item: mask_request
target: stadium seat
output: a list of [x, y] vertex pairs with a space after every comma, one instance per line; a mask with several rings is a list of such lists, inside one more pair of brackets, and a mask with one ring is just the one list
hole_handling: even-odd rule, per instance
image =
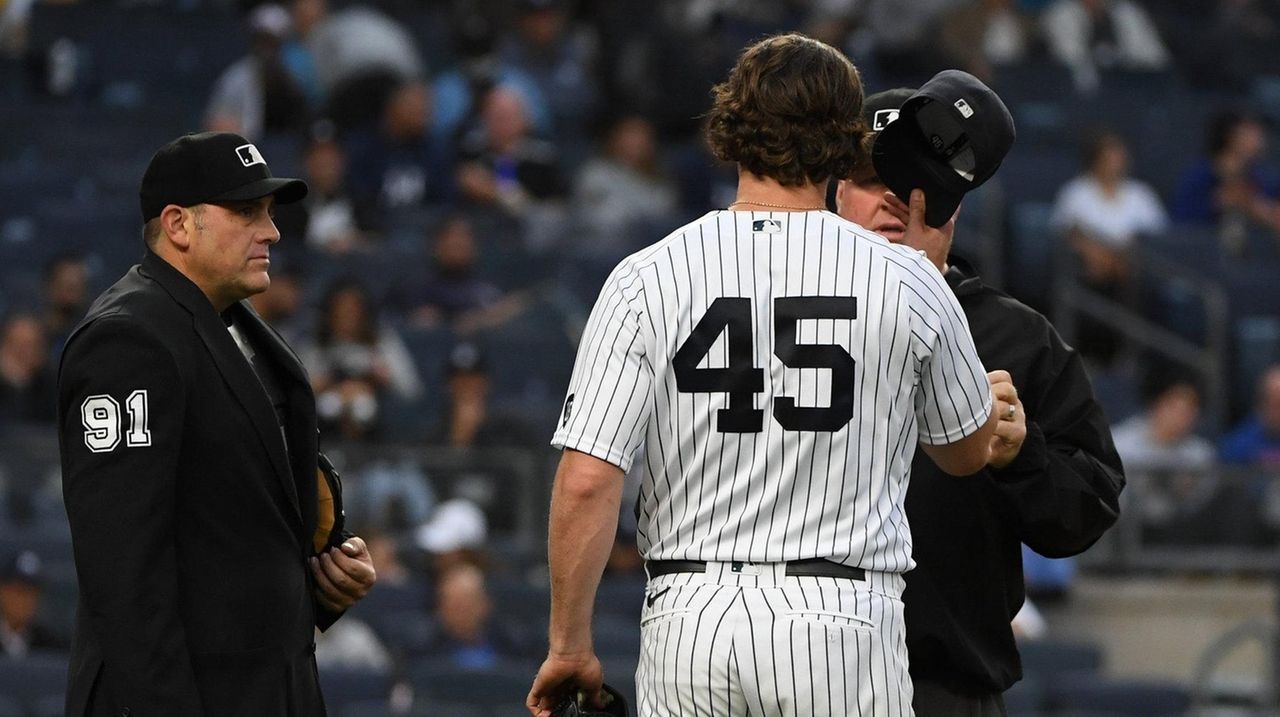
[[1118, 717], [1177, 717], [1185, 714], [1190, 707], [1191, 701], [1188, 689], [1179, 684], [1168, 682], [1103, 679], [1096, 675], [1077, 673], [1061, 678], [1049, 687], [1047, 701], [1050, 707], [1058, 711], [1114, 714]]
[[596, 614], [611, 614], [629, 618], [633, 621], [638, 621], [645, 592], [645, 579], [643, 574], [636, 576], [629, 576], [606, 575], [599, 585], [596, 598]]
[[1005, 704], [1009, 717], [1040, 717], [1044, 707], [1044, 685], [1036, 676], [1025, 676], [1004, 693]]
[[20, 659], [0, 658], [0, 695], [7, 696], [25, 705], [35, 705], [38, 701], [59, 696], [65, 694], [69, 655], [60, 652], [34, 651]]
[[528, 692], [538, 665], [519, 662], [508, 662], [489, 669], [471, 670], [459, 668], [439, 659], [432, 658], [415, 662], [410, 668], [410, 677], [416, 696], [424, 699], [481, 705], [511, 704], [522, 705]]
[[[453, 702], [439, 701], [426, 698], [422, 699], [415, 699], [408, 717], [433, 717], [437, 716], [464, 717], [491, 717], [491, 711], [485, 707], [465, 702]], [[520, 704], [520, 709], [524, 710], [524, 714], [528, 716], [528, 710]], [[391, 717], [390, 712], [387, 717]]]
[[1092, 643], [1072, 642], [1049, 640], [1036, 640], [1020, 643], [1019, 648], [1024, 675], [1041, 683], [1048, 694], [1059, 682], [1072, 680], [1082, 675], [1089, 676], [1097, 676], [1103, 665], [1103, 655], [1100, 647]]
[[609, 656], [636, 658], [640, 651], [640, 637], [639, 610], [633, 614], [626, 616], [610, 613], [597, 614], [593, 625], [594, 645], [597, 655], [602, 657]]
[[319, 668], [319, 681], [327, 704], [339, 712], [348, 703], [381, 699], [385, 700], [389, 697], [393, 681], [389, 671], [373, 669], [342, 668], [329, 666]]
[[66, 700], [65, 694], [57, 694], [38, 699], [28, 707], [28, 717], [64, 717], [65, 714]]

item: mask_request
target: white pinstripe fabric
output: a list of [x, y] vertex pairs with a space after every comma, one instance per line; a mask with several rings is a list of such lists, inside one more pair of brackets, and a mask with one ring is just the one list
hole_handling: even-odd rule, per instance
[[[831, 578], [782, 578], [774, 567], [751, 579], [716, 568], [705, 575], [666, 575], [649, 582], [654, 604], [644, 609], [638, 686], [640, 716], [740, 715], [901, 717], [912, 713], [902, 619], [902, 573], [914, 566], [903, 501], [916, 443], [954, 441], [981, 426], [991, 408], [990, 391], [963, 314], [941, 276], [922, 256], [828, 213], [711, 212], [621, 263], [608, 278], [586, 326], [554, 445], [582, 451], [627, 469], [643, 445], [637, 543], [647, 560], [740, 561], [761, 564], [820, 557], [868, 570], [868, 582]], [[738, 375], [761, 370], [763, 390], [739, 392], [732, 431], [721, 430], [732, 394], [681, 390], [673, 360], [715, 303], [721, 309], [698, 370], [734, 367]], [[849, 384], [833, 385], [835, 362], [802, 369], [784, 363], [784, 345], [805, 347], [838, 346], [853, 360]], [[837, 390], [849, 399], [849, 422], [828, 430], [787, 430], [783, 424], [790, 406], [832, 416]], [[782, 298], [788, 307], [837, 306], [843, 318], [774, 318]], [[742, 341], [749, 332], [750, 366]]]
[[[938, 272], [919, 255], [827, 212], [712, 212], [622, 262], [606, 282], [584, 332], [569, 389], [574, 403], [553, 438], [553, 445], [582, 451], [628, 469], [639, 445], [645, 447], [638, 527], [638, 546], [648, 559], [776, 561], [821, 557], [881, 572], [904, 572], [912, 567], [909, 529], [901, 506], [916, 442], [951, 442], [981, 426], [991, 406], [988, 385], [961, 310]], [[680, 393], [671, 360], [711, 304], [719, 297], [746, 297], [751, 301], [752, 366], [764, 368], [764, 391], [752, 396], [754, 407], [765, 412], [759, 433], [720, 433], [716, 411], [729, 405], [728, 393]], [[855, 360], [853, 419], [838, 431], [787, 431], [771, 416], [776, 398], [787, 396], [805, 408], [831, 405], [831, 370], [787, 367], [776, 355], [774, 299], [799, 296], [857, 297], [857, 319], [800, 319], [796, 333], [797, 344], [842, 346]], [[721, 333], [704, 360], [707, 367], [728, 367], [727, 334]], [[753, 221], [766, 218], [777, 222], [778, 232], [754, 232]]]
[[759, 569], [759, 575], [731, 573], [727, 563], [712, 563], [705, 574], [672, 574], [652, 579], [649, 589], [655, 600], [642, 614], [642, 654], [637, 674], [638, 714], [647, 717], [675, 717], [699, 715], [751, 715], [755, 717], [805, 717], [816, 716], [910, 717], [912, 695], [902, 621], [901, 575], [870, 572], [868, 582], [836, 578], [782, 577], [781, 564], [747, 566]]

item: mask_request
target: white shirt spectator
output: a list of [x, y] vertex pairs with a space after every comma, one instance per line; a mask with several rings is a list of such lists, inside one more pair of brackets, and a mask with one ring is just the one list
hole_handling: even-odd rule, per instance
[[1122, 179], [1114, 195], [1108, 195], [1097, 180], [1088, 175], [1082, 175], [1065, 184], [1058, 194], [1051, 218], [1051, 225], [1061, 233], [1077, 229], [1084, 232], [1094, 239], [1116, 249], [1126, 249], [1132, 246], [1136, 236], [1142, 234], [1158, 234], [1164, 231], [1168, 223], [1167, 215], [1156, 193], [1146, 183], [1133, 179]]

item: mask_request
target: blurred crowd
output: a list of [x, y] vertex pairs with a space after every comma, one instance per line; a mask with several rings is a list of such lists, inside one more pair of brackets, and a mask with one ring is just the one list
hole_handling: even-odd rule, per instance
[[[297, 348], [314, 382], [326, 445], [524, 449], [543, 459], [585, 314], [613, 263], [692, 218], [732, 202], [735, 171], [712, 160], [698, 135], [710, 92], [747, 40], [796, 28], [846, 49], [870, 91], [918, 85], [943, 67], [967, 68], [1008, 99], [1020, 130], [1000, 195], [978, 195], [962, 211], [957, 248], [977, 247], [976, 236], [996, 243], [983, 271], [1015, 267], [1023, 245], [1052, 244], [1055, 275], [1194, 340], [1206, 330], [1169, 298], [1181, 285], [1151, 285], [1144, 256], [1181, 240], [1216, 267], [1280, 268], [1280, 176], [1270, 144], [1280, 57], [1280, 9], [1263, 0], [457, 0], [286, 0], [262, 3], [177, 0], [134, 1], [196, 36], [189, 13], [225, 19], [239, 49], [196, 85], [123, 92], [103, 55], [88, 63], [84, 46], [61, 44], [58, 19], [99, 0], [0, 0], [0, 56], [9, 71], [10, 128], [50, 107], [106, 104], [130, 117], [175, 116], [160, 134], [132, 137], [120, 165], [138, 174], [94, 179], [98, 204], [136, 211], [136, 181], [152, 150], [182, 131], [234, 130], [256, 142], [278, 174], [304, 177], [311, 187], [306, 202], [277, 212], [283, 240], [272, 252], [272, 286], [252, 303]], [[1269, 479], [1280, 470], [1280, 320], [1276, 303], [1233, 294], [1231, 319], [1261, 320], [1263, 341], [1229, 347], [1232, 395], [1227, 416], [1205, 416], [1205, 377], [1152, 355], [1112, 323], [1082, 316], [1073, 340], [1097, 375], [1147, 532], [1164, 541], [1265, 544], [1280, 533], [1280, 494]], [[369, 540], [381, 581], [367, 608], [324, 638], [317, 658], [385, 665], [406, 655], [439, 657], [463, 666], [536, 656], [542, 642], [525, 621], [495, 619], [488, 583], [505, 574], [493, 537], [513, 526], [510, 475], [497, 467], [441, 482], [411, 459], [382, 458], [347, 465], [351, 521]], [[56, 249], [33, 267], [37, 292], [0, 291], [0, 434], [53, 422], [52, 387], [61, 345], [93, 297], [128, 266], [95, 253], [120, 251], [37, 238]], [[15, 655], [45, 639], [31, 624], [31, 596], [42, 584], [40, 555], [22, 551], [0, 573], [0, 649]], [[0, 179], [57, 153], [58, 137], [0, 154]], [[1014, 275], [1005, 288], [1057, 319], [1046, 282]], [[1152, 89], [1192, 102], [1133, 123]], [[21, 207], [0, 210], [0, 245], [27, 236]], [[613, 561], [617, 574], [637, 578], [639, 566], [625, 526]], [[139, 255], [140, 237], [114, 234], [96, 240]], [[1160, 132], [1179, 132], [1177, 146], [1151, 145]], [[435, 617], [413, 619], [428, 604]]]

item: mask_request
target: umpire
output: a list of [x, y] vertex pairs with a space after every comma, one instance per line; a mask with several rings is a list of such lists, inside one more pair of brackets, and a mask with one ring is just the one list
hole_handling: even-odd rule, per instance
[[[917, 567], [906, 575], [905, 617], [915, 713], [932, 717], [998, 717], [1005, 714], [1002, 693], [1021, 678], [1020, 661], [1010, 623], [1024, 601], [1021, 543], [1050, 558], [1083, 553], [1117, 519], [1124, 478], [1107, 423], [1077, 352], [1065, 344], [1044, 316], [982, 281], [970, 265], [950, 252], [957, 210], [964, 192], [993, 175], [1013, 140], [1013, 124], [1005, 106], [991, 90], [967, 73], [947, 70], [918, 90], [891, 90], [870, 96], [864, 104], [864, 117], [875, 134], [872, 159], [837, 187], [836, 202], [841, 216], [925, 253], [943, 274], [967, 317], [983, 366], [1006, 370], [1017, 389], [1000, 419], [987, 468], [967, 478], [948, 477], [922, 452], [916, 451], [905, 503]], [[909, 215], [918, 205], [898, 200], [923, 189], [925, 218], [920, 234], [908, 232]]]
[[143, 176], [140, 194], [146, 251], [143, 260], [97, 299], [69, 339], [59, 368], [58, 407], [63, 485], [81, 594], [67, 689], [67, 715], [314, 716], [326, 714], [314, 664], [314, 628], [326, 628], [370, 589], [376, 577], [363, 541], [334, 530], [333, 485], [318, 470], [316, 415], [310, 383], [293, 351], [243, 300], [269, 287], [270, 248], [281, 238], [273, 222], [274, 204], [300, 201], [308, 189], [300, 179], [273, 178], [258, 148], [237, 134], [207, 133], [183, 136], [158, 150]]

